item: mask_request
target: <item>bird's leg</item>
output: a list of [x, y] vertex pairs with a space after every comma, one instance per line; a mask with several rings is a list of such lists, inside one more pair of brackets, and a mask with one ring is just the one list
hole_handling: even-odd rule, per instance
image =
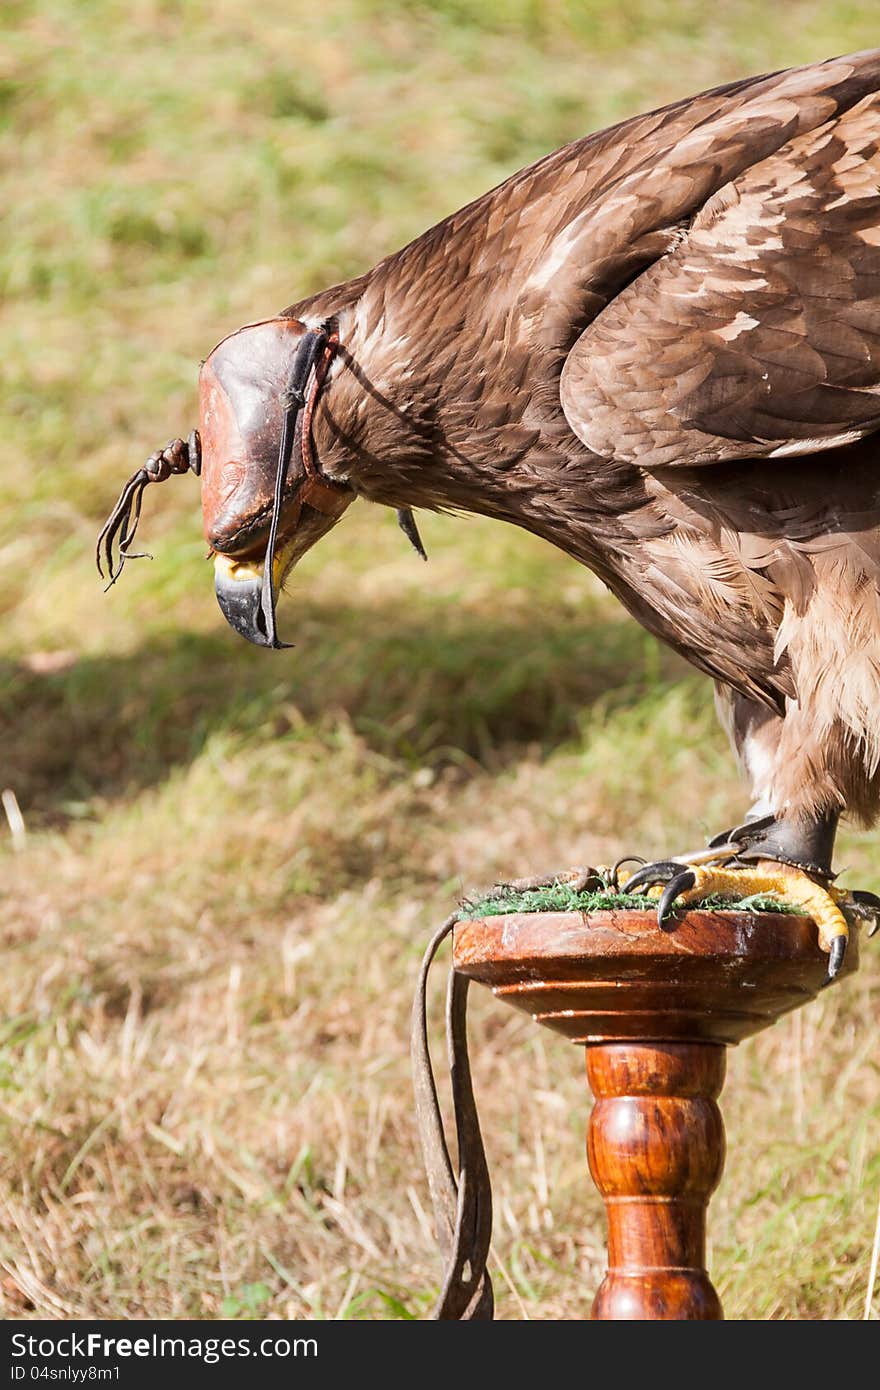
[[771, 892], [802, 908], [817, 924], [820, 946], [830, 955], [826, 984], [840, 972], [846, 950], [849, 928], [843, 908], [857, 915], [872, 915], [880, 903], [871, 893], [848, 894], [835, 887], [831, 861], [838, 819], [836, 812], [810, 818], [768, 816], [742, 824], [711, 840], [706, 850], [647, 865], [630, 878], [622, 890], [628, 892], [651, 885], [656, 894], [659, 888], [658, 917], [661, 926], [676, 902], [688, 903], [716, 894], [740, 898]]

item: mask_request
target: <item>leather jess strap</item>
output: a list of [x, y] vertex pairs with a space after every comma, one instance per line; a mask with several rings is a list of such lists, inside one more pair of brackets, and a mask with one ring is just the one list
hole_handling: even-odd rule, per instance
[[421, 966], [412, 1013], [411, 1052], [418, 1127], [435, 1219], [436, 1231], [445, 1266], [441, 1292], [430, 1316], [432, 1320], [491, 1320], [494, 1315], [493, 1290], [487, 1267], [492, 1225], [491, 1186], [472, 1085], [467, 1045], [466, 1008], [469, 979], [451, 969], [447, 995], [446, 1028], [458, 1152], [457, 1177], [447, 1145], [428, 1045], [426, 1007], [429, 970], [440, 946], [452, 931], [458, 916], [452, 913], [430, 941]]

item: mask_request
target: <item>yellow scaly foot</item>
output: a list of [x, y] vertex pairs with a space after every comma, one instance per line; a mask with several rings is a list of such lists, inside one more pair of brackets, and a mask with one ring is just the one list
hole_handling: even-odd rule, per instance
[[631, 892], [650, 883], [649, 894], [658, 896], [658, 920], [661, 926], [677, 901], [685, 904], [702, 900], [714, 894], [739, 899], [762, 893], [773, 893], [803, 910], [817, 924], [820, 947], [829, 954], [828, 972], [824, 984], [830, 984], [842, 968], [850, 930], [841, 905], [855, 908], [859, 905], [849, 894], [829, 884], [823, 885], [802, 870], [783, 864], [760, 866], [753, 868], [729, 868], [712, 865], [688, 865], [673, 860], [660, 863], [647, 866], [629, 879], [622, 891]]

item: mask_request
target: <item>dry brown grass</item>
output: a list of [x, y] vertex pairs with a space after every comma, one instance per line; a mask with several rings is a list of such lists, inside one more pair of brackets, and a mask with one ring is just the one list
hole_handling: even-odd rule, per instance
[[[1, 783], [16, 790], [29, 832], [23, 851], [2, 838], [2, 1291], [10, 1317], [419, 1316], [437, 1284], [437, 1267], [416, 1145], [406, 1051], [407, 1015], [422, 942], [459, 893], [504, 873], [680, 846], [737, 817], [744, 802], [702, 680], [640, 633], [591, 577], [530, 538], [479, 522], [427, 521], [428, 570], [408, 555], [389, 515], [363, 506], [304, 565], [283, 615], [298, 650], [277, 659], [236, 642], [215, 611], [198, 533], [197, 498], [184, 482], [150, 498], [145, 530], [156, 553], [103, 600], [89, 560], [96, 525], [139, 455], [189, 425], [196, 362], [225, 330], [371, 261], [522, 162], [583, 130], [717, 80], [873, 42], [873, 5], [795, 3], [777, 18], [752, 0], [737, 0], [712, 18], [687, 0], [584, 4], [572, 26], [562, 6], [323, 4], [71, 3], [9, 4], [13, 28], [0, 89], [9, 234], [2, 249], [5, 439], [0, 484], [4, 656], [0, 662]], [[732, 1055], [725, 1107], [730, 1142], [727, 1175], [712, 1208], [713, 1269], [730, 1317], [861, 1317], [865, 1302], [880, 1178], [880, 1094], [875, 1045], [880, 973], [870, 946], [859, 976]], [[495, 1268], [501, 1318], [581, 1317], [601, 1272], [603, 1224], [582, 1156], [587, 1104], [578, 1054], [488, 998], [473, 999], [474, 1067], [496, 1191]], [[873, 836], [848, 834], [839, 851], [851, 882], [880, 887]]]

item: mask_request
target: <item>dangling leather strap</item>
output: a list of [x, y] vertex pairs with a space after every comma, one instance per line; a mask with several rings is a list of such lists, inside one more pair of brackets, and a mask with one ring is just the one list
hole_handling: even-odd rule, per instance
[[[330, 364], [338, 346], [338, 335], [324, 325], [304, 335], [296, 351], [284, 403], [284, 413], [276, 473], [271, 524], [264, 560], [264, 580], [261, 597], [266, 645], [278, 649], [289, 646], [277, 637], [274, 559], [282, 508], [282, 502], [297, 423], [302, 415], [301, 436], [301, 452], [303, 474], [296, 487], [287, 519], [288, 525], [295, 525], [304, 503], [330, 516], [338, 516], [355, 496], [349, 486], [326, 477], [314, 461], [311, 440], [312, 417], [316, 401]], [[314, 367], [314, 380], [308, 400], [305, 395], [305, 386]]]
[[334, 331], [328, 335], [321, 356], [315, 361], [312, 387], [303, 411], [301, 428], [300, 449], [305, 478], [298, 495], [299, 504], [306, 503], [314, 509], [330, 516], [339, 516], [350, 505], [354, 498], [353, 490], [347, 483], [328, 477], [315, 461], [312, 440], [312, 419], [317, 400], [325, 380], [327, 372], [339, 347], [339, 335]]
[[418, 1126], [438, 1237], [445, 1265], [442, 1289], [430, 1316], [432, 1320], [492, 1320], [494, 1312], [493, 1290], [486, 1266], [490, 1247], [492, 1220], [491, 1185], [473, 1092], [467, 1046], [466, 1021], [468, 978], [451, 969], [447, 998], [446, 1027], [458, 1150], [458, 1175], [456, 1179], [445, 1136], [428, 1045], [426, 1010], [428, 972], [438, 949], [455, 925], [457, 914], [452, 914], [435, 934], [426, 951], [420, 971], [412, 1015], [411, 1051]]

